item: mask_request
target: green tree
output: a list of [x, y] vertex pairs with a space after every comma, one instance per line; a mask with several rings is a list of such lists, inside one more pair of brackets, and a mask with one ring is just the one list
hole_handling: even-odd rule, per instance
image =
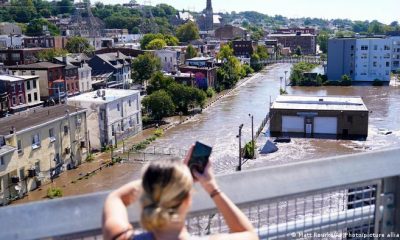
[[18, 1], [13, 1], [11, 6], [10, 12], [16, 22], [28, 23], [29, 22], [33, 20], [36, 16], [37, 12], [32, 0], [20, 0]]
[[161, 90], [166, 90], [171, 85], [175, 82], [173, 78], [164, 76], [161, 72], [156, 72], [151, 78], [147, 87], [147, 94], [151, 94], [154, 92]]
[[217, 71], [217, 73], [218, 87], [224, 89], [229, 89], [235, 86], [239, 79], [243, 76], [243, 72], [242, 67], [240, 62], [236, 57], [232, 56], [227, 58], [225, 62]]
[[60, 14], [72, 14], [74, 10], [73, 1], [69, 0], [62, 0], [58, 2], [57, 3], [57, 13]]
[[29, 22], [28, 26], [27, 24], [26, 34], [29, 36], [40, 36], [45, 34], [44, 29], [44, 27], [47, 27], [48, 30], [52, 36], [56, 36], [60, 34], [60, 31], [56, 26], [45, 19], [41, 18], [37, 19], [35, 19]]
[[93, 49], [86, 38], [80, 37], [73, 37], [69, 39], [66, 45], [66, 47], [67, 51], [71, 53], [80, 53], [89, 52]]
[[142, 84], [148, 80], [152, 77], [154, 73], [161, 70], [161, 64], [160, 59], [155, 56], [154, 54], [150, 53], [144, 53], [146, 54], [139, 55], [132, 63], [132, 75], [136, 81], [142, 83]]
[[191, 45], [188, 45], [188, 47], [186, 49], [185, 57], [186, 59], [190, 59], [196, 57], [198, 53], [196, 49]]
[[326, 54], [328, 49], [328, 45], [329, 35], [327, 32], [323, 31], [321, 31], [317, 38], [317, 42], [320, 47], [320, 50], [324, 53]]
[[36, 56], [39, 60], [44, 61], [54, 61], [52, 60], [56, 57], [66, 56], [68, 53], [68, 51], [64, 49], [48, 49], [38, 52]]
[[341, 78], [341, 80], [340, 84], [343, 86], [350, 86], [352, 85], [352, 81], [351, 77], [347, 75], [343, 75]]
[[147, 43], [146, 49], [149, 50], [160, 50], [166, 47], [167, 46], [166, 42], [162, 39], [156, 39], [152, 40], [148, 45]]
[[201, 90], [196, 88], [183, 85], [183, 84], [174, 83], [169, 86], [167, 90], [171, 97], [176, 107], [176, 110], [180, 112], [187, 113], [188, 113], [189, 109], [195, 107], [203, 107], [206, 99], [207, 97], [205, 92]]
[[200, 38], [199, 34], [199, 30], [196, 24], [195, 23], [190, 21], [191, 22], [189, 22], [178, 27], [178, 28], [176, 31], [176, 35], [181, 42], [189, 42]]
[[174, 36], [170, 35], [164, 35], [164, 40], [168, 46], [175, 46], [179, 45], [179, 39]]
[[258, 56], [259, 56], [261, 60], [265, 60], [268, 59], [269, 56], [267, 47], [265, 46], [257, 46], [256, 50], [256, 54], [258, 54]]
[[222, 46], [217, 56], [218, 59], [223, 61], [224, 62], [228, 60], [226, 59], [230, 59], [229, 58], [234, 56], [234, 52], [230, 45], [226, 44]]
[[160, 90], [156, 92], [155, 92], [150, 95], [145, 97], [142, 102], [143, 106], [151, 112], [152, 117], [156, 120], [161, 120], [165, 117], [169, 116], [173, 114], [175, 110], [175, 107], [173, 102], [169, 94], [164, 90]]
[[371, 22], [368, 29], [368, 33], [373, 34], [383, 34], [385, 33], [385, 29], [383, 24], [375, 20]]
[[250, 59], [250, 65], [253, 70], [257, 72], [261, 70], [263, 66], [261, 62], [260, 63], [261, 59], [260, 56], [256, 53], [252, 54], [252, 55]]
[[297, 46], [296, 51], [295, 49], [295, 53], [297, 56], [301, 56], [302, 54], [302, 50], [300, 46]]

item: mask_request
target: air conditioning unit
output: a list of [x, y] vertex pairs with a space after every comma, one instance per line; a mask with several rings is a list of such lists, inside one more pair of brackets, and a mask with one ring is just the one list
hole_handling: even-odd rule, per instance
[[28, 177], [31, 178], [38, 176], [37, 175], [36, 169], [28, 169]]
[[20, 180], [18, 176], [13, 176], [11, 177], [11, 181], [14, 185], [15, 184], [19, 183]]

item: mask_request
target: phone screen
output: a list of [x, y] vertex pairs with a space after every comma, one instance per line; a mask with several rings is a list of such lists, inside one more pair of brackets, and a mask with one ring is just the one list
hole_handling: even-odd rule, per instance
[[199, 142], [196, 142], [192, 154], [188, 163], [188, 165], [190, 169], [191, 170], [195, 169], [196, 170], [200, 173], [204, 173], [205, 167], [207, 166], [212, 150], [212, 148]]

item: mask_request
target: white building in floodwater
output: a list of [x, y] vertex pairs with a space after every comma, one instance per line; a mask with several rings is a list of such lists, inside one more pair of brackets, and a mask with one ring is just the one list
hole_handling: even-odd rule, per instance
[[87, 118], [90, 143], [90, 147], [93, 149], [99, 150], [106, 145], [115, 144], [115, 142], [124, 138], [132, 136], [142, 131], [141, 103], [140, 96], [140, 91], [131, 90], [109, 89], [104, 89], [79, 95], [68, 99], [68, 105], [85, 108], [88, 109]]

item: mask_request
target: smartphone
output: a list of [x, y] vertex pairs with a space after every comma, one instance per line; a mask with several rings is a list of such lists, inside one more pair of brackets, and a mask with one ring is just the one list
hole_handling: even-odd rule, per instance
[[206, 145], [196, 141], [192, 154], [188, 163], [188, 165], [191, 171], [194, 169], [200, 173], [204, 173], [205, 168], [207, 165], [212, 151], [212, 147]]

